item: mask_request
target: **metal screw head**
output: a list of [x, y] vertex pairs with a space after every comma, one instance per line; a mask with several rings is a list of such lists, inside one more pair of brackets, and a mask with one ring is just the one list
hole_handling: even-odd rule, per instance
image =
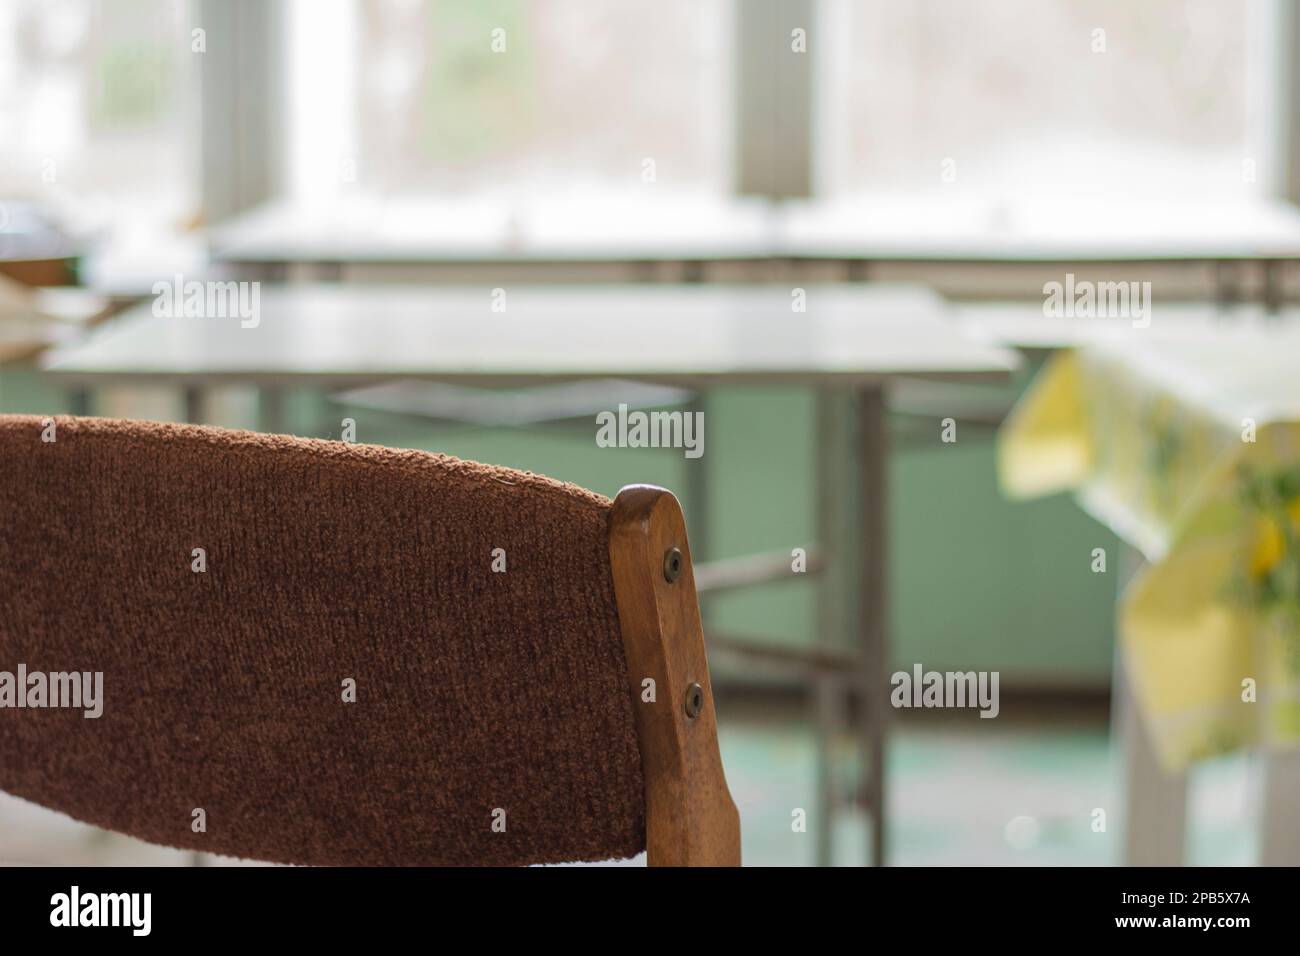
[[664, 562], [664, 577], [670, 583], [674, 582], [680, 575], [684, 562], [682, 552], [677, 547], [672, 547], [665, 553]]
[[684, 701], [685, 714], [690, 718], [697, 718], [702, 711], [704, 702], [704, 694], [702, 686], [698, 683], [691, 683], [686, 690]]

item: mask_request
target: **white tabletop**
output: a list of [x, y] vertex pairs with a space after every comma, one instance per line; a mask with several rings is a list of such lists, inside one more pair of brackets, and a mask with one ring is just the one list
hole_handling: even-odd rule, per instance
[[1092, 361], [1105, 361], [1200, 410], [1206, 418], [1221, 419], [1232, 432], [1240, 429], [1243, 420], [1300, 422], [1300, 326], [1294, 313], [1287, 321], [1243, 321], [1233, 327], [1193, 325], [1182, 331], [1166, 328], [1143, 340], [1132, 335], [1105, 337], [1084, 347]]
[[1001, 346], [1029, 349], [1071, 348], [1112, 341], [1130, 345], [1136, 350], [1153, 341], [1225, 337], [1244, 330], [1282, 328], [1300, 324], [1300, 310], [1288, 308], [1274, 314], [1257, 304], [1243, 304], [1224, 307], [1205, 303], [1169, 303], [1157, 301], [1150, 306], [1149, 320], [1120, 317], [1065, 317], [1046, 314], [1042, 301], [953, 302], [952, 306], [955, 322], [971, 337]]
[[1300, 210], [1287, 202], [1262, 200], [1210, 201], [1117, 200], [982, 196], [953, 191], [928, 196], [877, 196], [791, 203], [784, 208], [780, 232], [786, 253], [798, 257], [892, 261], [1028, 262], [1121, 262], [1286, 259], [1300, 258]]
[[1092, 359], [1113, 364], [1215, 417], [1237, 422], [1245, 415], [1261, 420], [1300, 420], [1300, 309], [1288, 308], [1272, 314], [1259, 305], [1240, 305], [1226, 308], [1194, 303], [1155, 304], [1146, 325], [1127, 318], [1064, 318], [1044, 316], [1041, 303], [1003, 303], [954, 304], [956, 323], [973, 338], [1001, 346], [1036, 349], [1077, 348]]
[[284, 200], [255, 208], [210, 231], [211, 255], [218, 260], [245, 262], [435, 263], [562, 261], [633, 261], [760, 258], [771, 255], [776, 241], [774, 208], [762, 201], [676, 194], [647, 188], [644, 195], [579, 199], [527, 197], [514, 202], [507, 197], [428, 200], [401, 202], [355, 199], [315, 208]]
[[1004, 262], [1161, 261], [1300, 258], [1300, 212], [1288, 203], [1263, 200], [1204, 202], [1141, 200], [1127, 202], [1072, 199], [993, 197], [944, 192], [928, 196], [877, 196], [771, 202], [756, 198], [682, 194], [649, 183], [642, 192], [551, 197], [495, 195], [477, 198], [393, 199], [360, 196], [317, 207], [281, 200], [250, 210], [208, 233], [212, 255], [218, 260], [271, 263], [416, 263], [799, 259]]
[[48, 353], [43, 364], [52, 374], [85, 383], [132, 380], [358, 383], [412, 378], [492, 385], [612, 377], [691, 385], [722, 381], [790, 383], [867, 383], [898, 375], [958, 379], [1003, 378], [1019, 364], [1015, 352], [969, 339], [951, 320], [942, 298], [915, 286], [808, 286], [805, 312], [794, 312], [789, 286], [652, 285], [521, 286], [505, 289], [505, 312], [493, 311], [493, 290], [487, 287], [322, 285], [261, 288], [258, 325], [244, 328], [239, 318], [159, 318], [147, 302], [102, 326], [80, 343]]

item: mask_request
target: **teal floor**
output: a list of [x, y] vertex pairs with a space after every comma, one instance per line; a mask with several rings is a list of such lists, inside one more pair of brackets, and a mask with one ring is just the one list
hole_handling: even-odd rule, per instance
[[[1104, 720], [1058, 720], [1049, 716], [1033, 720], [897, 725], [888, 750], [890, 863], [897, 865], [1115, 865], [1120, 862], [1123, 821], [1117, 761], [1112, 756]], [[720, 733], [726, 774], [742, 818], [744, 859], [747, 865], [810, 865], [814, 859], [814, 741], [810, 724], [795, 713], [724, 720]], [[1244, 866], [1254, 859], [1252, 794], [1257, 783], [1254, 766], [1245, 758], [1227, 758], [1199, 768], [1192, 773], [1189, 800], [1188, 863]], [[836, 865], [860, 865], [865, 858], [867, 839], [864, 815], [847, 810], [835, 826]], [[793, 832], [791, 821], [794, 809], [808, 811], [808, 832]], [[851, 743], [841, 740], [846, 782], [854, 772]], [[1095, 810], [1105, 810], [1105, 832], [1094, 832]]]

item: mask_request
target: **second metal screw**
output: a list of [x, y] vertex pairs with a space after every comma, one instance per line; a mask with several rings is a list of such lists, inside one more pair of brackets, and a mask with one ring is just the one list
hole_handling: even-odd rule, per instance
[[664, 564], [664, 577], [670, 583], [674, 582], [679, 576], [682, 569], [684, 559], [681, 550], [673, 546], [665, 553]]

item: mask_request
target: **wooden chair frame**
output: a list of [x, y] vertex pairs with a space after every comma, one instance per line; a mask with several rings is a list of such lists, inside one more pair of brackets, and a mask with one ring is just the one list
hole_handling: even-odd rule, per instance
[[727, 787], [717, 742], [716, 721], [693, 571], [683, 515], [677, 499], [667, 490], [645, 484], [624, 487], [615, 499], [609, 522], [609, 546], [616, 600], [627, 661], [629, 685], [645, 780], [647, 857], [649, 866], [739, 866], [741, 858], [739, 816]]

